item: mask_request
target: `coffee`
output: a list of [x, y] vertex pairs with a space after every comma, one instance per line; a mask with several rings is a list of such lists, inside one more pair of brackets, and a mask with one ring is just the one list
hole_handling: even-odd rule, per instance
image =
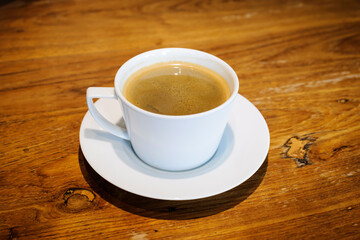
[[183, 62], [166, 62], [151, 65], [141, 69], [129, 77], [126, 82], [123, 89], [123, 94], [128, 101], [140, 108], [155, 113], [169, 115], [183, 115], [194, 114], [210, 110], [224, 103], [231, 95], [230, 89], [227, 83], [223, 77], [214, 71], [202, 66], [196, 64]]

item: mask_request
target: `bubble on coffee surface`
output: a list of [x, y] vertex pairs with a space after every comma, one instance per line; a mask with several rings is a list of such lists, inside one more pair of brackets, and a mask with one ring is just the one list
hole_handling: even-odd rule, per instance
[[168, 115], [185, 115], [203, 112], [214, 108], [225, 102], [230, 97], [230, 90], [226, 81], [217, 73], [207, 68], [190, 63], [178, 62], [163, 63], [155, 64], [144, 68], [134, 74], [127, 80], [123, 90], [124, 97], [133, 104], [138, 107], [151, 112]]

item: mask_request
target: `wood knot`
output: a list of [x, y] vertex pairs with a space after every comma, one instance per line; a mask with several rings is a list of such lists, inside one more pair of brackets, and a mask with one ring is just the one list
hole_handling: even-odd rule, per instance
[[88, 208], [93, 204], [96, 197], [96, 195], [91, 191], [86, 189], [78, 188], [70, 188], [63, 194], [63, 198], [65, 206], [69, 209], [73, 211], [79, 211], [84, 210]]
[[340, 98], [342, 99], [338, 99], [337, 102], [340, 103], [344, 104], [348, 102], [349, 100], [345, 98]]
[[288, 149], [283, 153], [283, 154], [285, 158], [289, 158], [294, 159], [297, 165], [297, 167], [303, 167], [307, 165], [311, 165], [311, 163], [309, 160], [308, 155], [309, 147], [315, 142], [316, 138], [311, 138], [307, 136], [305, 137], [300, 137], [297, 136], [289, 138], [283, 146]]

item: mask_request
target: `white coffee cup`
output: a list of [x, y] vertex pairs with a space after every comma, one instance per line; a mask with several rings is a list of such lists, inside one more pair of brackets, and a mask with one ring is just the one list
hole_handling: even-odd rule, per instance
[[[87, 102], [89, 110], [93, 117], [102, 128], [111, 133], [119, 137], [130, 141], [135, 152], [145, 163], [159, 169], [170, 171], [178, 171], [187, 170], [198, 167], [208, 161], [215, 153], [218, 147], [228, 120], [232, 107], [238, 91], [238, 79], [236, 74], [232, 68], [222, 60], [210, 54], [196, 50], [181, 48], [165, 48], [148, 51], [138, 55], [132, 58], [122, 65], [115, 76], [114, 88], [93, 87], [87, 88]], [[122, 92], [124, 84], [130, 75], [146, 66], [161, 62], [169, 62], [172, 61], [179, 61], [193, 63], [209, 68], [221, 75], [227, 82], [231, 91], [231, 95], [229, 99], [221, 105], [208, 111], [196, 114], [175, 116], [171, 115], [163, 115], [149, 112], [138, 107], [129, 102], [124, 96]], [[93, 102], [93, 98], [111, 98], [118, 99], [122, 106], [126, 129], [120, 127], [111, 123], [100, 114], [95, 107]]]

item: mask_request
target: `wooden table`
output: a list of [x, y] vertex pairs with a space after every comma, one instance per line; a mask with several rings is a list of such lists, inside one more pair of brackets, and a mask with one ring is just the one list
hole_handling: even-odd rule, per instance
[[[1, 142], [0, 149], [0, 239], [360, 239], [360, 2], [355, 0], [341, 1], [170, 1], [103, 1], [67, 0], [11, 1], [1, 1], [0, 12], [0, 111]], [[205, 199], [186, 201], [161, 201], [135, 195], [118, 188], [103, 179], [90, 167], [79, 146], [79, 128], [87, 108], [85, 100], [86, 89], [91, 86], [113, 86], [113, 79], [118, 67], [131, 57], [148, 50], [163, 47], [184, 47], [202, 50], [222, 58], [234, 68], [239, 77], [240, 93], [256, 105], [267, 121], [271, 136], [271, 146], [265, 162], [250, 179], [230, 191]]]

